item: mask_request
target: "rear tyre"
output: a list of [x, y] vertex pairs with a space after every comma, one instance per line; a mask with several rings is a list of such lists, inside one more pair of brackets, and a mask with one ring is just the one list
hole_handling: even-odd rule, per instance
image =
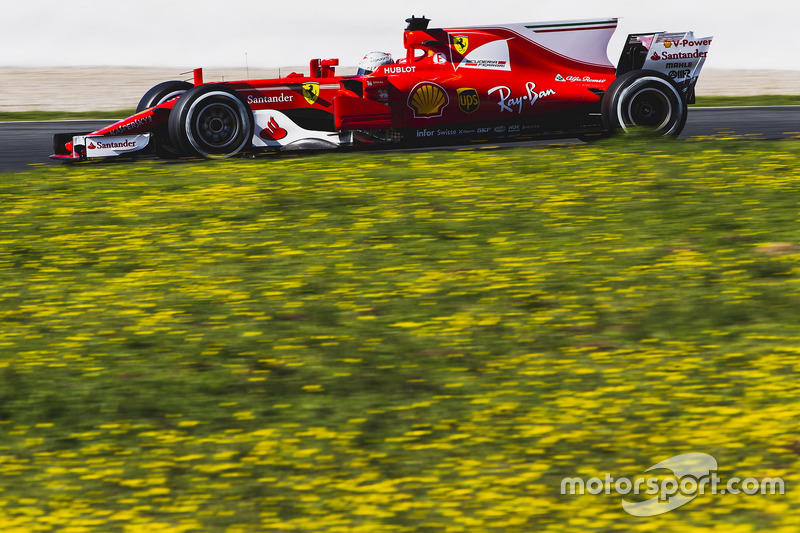
[[688, 113], [688, 106], [672, 81], [661, 73], [649, 70], [640, 70], [625, 73], [613, 82], [604, 96], [601, 106], [601, 110], [604, 127], [610, 132], [621, 130], [626, 133], [641, 132], [667, 137], [677, 137], [684, 128]]
[[177, 81], [173, 80], [160, 83], [148, 90], [141, 99], [136, 109], [137, 113], [181, 95], [194, 86], [192, 84], [184, 81]]
[[169, 117], [168, 128], [171, 141], [184, 154], [216, 159], [230, 157], [250, 147], [254, 126], [252, 111], [247, 103], [239, 93], [225, 85], [209, 84], [190, 89], [178, 100]]

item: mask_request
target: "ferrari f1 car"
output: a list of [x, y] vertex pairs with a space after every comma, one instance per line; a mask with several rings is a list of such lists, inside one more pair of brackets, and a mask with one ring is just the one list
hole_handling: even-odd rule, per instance
[[150, 151], [164, 157], [196, 156], [214, 159], [255, 152], [369, 146], [450, 144], [530, 138], [589, 138], [638, 129], [665, 136], [678, 136], [687, 120], [687, 105], [694, 102], [694, 88], [713, 38], [695, 38], [692, 32], [629, 34], [616, 66], [608, 60], [606, 49], [618, 23], [616, 19], [510, 24], [491, 26], [429, 29], [429, 19], [411, 17], [403, 36], [406, 57], [380, 64], [351, 76], [336, 76], [337, 59], [312, 59], [309, 74], [294, 73], [275, 79], [205, 83], [201, 68], [194, 71], [193, 81], [166, 81], [151, 88], [140, 100], [135, 115], [93, 132], [55, 136], [53, 158], [76, 161]]

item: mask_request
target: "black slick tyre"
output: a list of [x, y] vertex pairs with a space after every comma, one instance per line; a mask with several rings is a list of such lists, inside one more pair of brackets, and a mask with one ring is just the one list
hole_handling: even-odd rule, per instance
[[169, 134], [172, 144], [179, 148], [181, 154], [216, 159], [230, 157], [251, 147], [254, 125], [253, 115], [249, 106], [240, 94], [230, 87], [220, 84], [211, 84], [195, 87], [187, 91], [176, 103], [170, 114], [168, 125]]
[[192, 84], [184, 81], [173, 80], [160, 83], [154, 86], [144, 94], [136, 108], [137, 113], [181, 95], [194, 86]]
[[608, 132], [622, 131], [626, 133], [634, 132], [642, 132], [665, 137], [677, 137], [684, 128], [688, 113], [688, 107], [675, 84], [667, 77], [657, 71], [647, 70], [630, 71], [616, 79], [605, 93], [600, 107], [604, 126]]
[[[137, 113], [145, 110], [180, 96], [193, 87], [191, 83], [183, 81], [172, 80], [160, 83], [154, 86], [144, 94], [136, 108]], [[178, 151], [171, 143], [168, 131], [167, 124], [161, 124], [154, 129], [155, 136], [154, 145], [156, 155], [161, 158], [166, 159], [171, 159], [179, 156]]]

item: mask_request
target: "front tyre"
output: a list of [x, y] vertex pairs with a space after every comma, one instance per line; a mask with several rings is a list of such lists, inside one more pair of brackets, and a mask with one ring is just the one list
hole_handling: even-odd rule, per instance
[[182, 95], [188, 90], [192, 88], [193, 84], [183, 81], [172, 80], [160, 83], [153, 87], [144, 94], [136, 108], [137, 113]]
[[[137, 113], [153, 107], [178, 97], [194, 86], [190, 83], [183, 81], [172, 80], [160, 83], [154, 86], [144, 94], [136, 108]], [[171, 159], [179, 155], [178, 150], [172, 143], [169, 136], [167, 123], [160, 123], [154, 130], [155, 136], [154, 143], [156, 155], [161, 158], [167, 159]]]
[[688, 114], [688, 106], [671, 80], [659, 72], [648, 70], [639, 70], [626, 73], [613, 82], [604, 96], [601, 106], [601, 110], [604, 127], [610, 132], [621, 130], [625, 132], [641, 131], [667, 137], [677, 137], [684, 128]]
[[254, 126], [252, 111], [244, 99], [234, 90], [225, 85], [211, 84], [196, 87], [186, 92], [177, 102], [170, 115], [168, 125], [170, 139], [184, 154], [216, 159], [230, 157], [250, 147]]

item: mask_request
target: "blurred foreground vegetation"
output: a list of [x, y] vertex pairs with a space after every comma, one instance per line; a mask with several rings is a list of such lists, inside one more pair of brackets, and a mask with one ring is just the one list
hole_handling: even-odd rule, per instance
[[[800, 224], [800, 145], [796, 141], [749, 143], [732, 140], [677, 142], [617, 139], [586, 146], [384, 154], [342, 154], [212, 162], [93, 164], [0, 175], [0, 470], [0, 531], [499, 531], [797, 531], [800, 463]], [[705, 495], [665, 515], [638, 519], [623, 512], [619, 495], [561, 496], [562, 477], [640, 476], [656, 462], [689, 451], [712, 454], [723, 477], [783, 477], [786, 495]]]

